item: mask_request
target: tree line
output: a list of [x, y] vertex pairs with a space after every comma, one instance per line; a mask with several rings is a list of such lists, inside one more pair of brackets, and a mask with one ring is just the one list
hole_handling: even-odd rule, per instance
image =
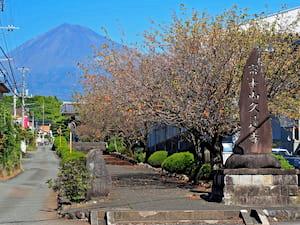
[[[267, 93], [269, 104], [269, 110], [274, 114], [283, 114], [293, 118], [299, 118], [300, 96], [299, 68], [300, 64], [300, 49], [293, 43], [300, 38], [293, 30], [294, 25], [281, 26], [280, 17], [271, 22], [267, 22], [260, 16], [247, 14], [244, 10], [233, 8], [219, 15], [213, 16], [195, 11], [191, 14], [183, 9], [179, 15], [174, 15], [170, 24], [165, 25], [155, 24], [154, 28], [145, 32], [143, 46], [124, 46], [120, 49], [113, 46], [104, 45], [95, 52], [94, 62], [82, 66], [84, 74], [83, 81], [84, 93], [78, 96], [81, 124], [78, 128], [78, 134], [87, 135], [94, 140], [105, 140], [113, 136], [123, 137], [127, 146], [131, 148], [137, 141], [147, 147], [147, 137], [151, 127], [160, 124], [171, 125], [185, 130], [183, 136], [193, 144], [198, 160], [203, 160], [204, 148], [209, 149], [211, 156], [211, 162], [216, 169], [222, 166], [222, 138], [227, 135], [231, 135], [239, 131], [239, 110], [238, 106], [241, 80], [245, 63], [252, 49], [257, 46], [261, 51], [263, 68], [267, 84]], [[297, 18], [293, 24], [299, 24]]]

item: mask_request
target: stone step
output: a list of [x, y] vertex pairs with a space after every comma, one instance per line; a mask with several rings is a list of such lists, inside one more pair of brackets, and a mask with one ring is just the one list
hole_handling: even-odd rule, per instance
[[129, 221], [124, 221], [113, 223], [107, 223], [107, 225], [209, 225], [213, 224], [218, 225], [240, 225], [238, 224], [245, 225], [242, 223], [237, 223], [231, 220], [177, 220], [171, 221], [173, 220], [165, 221], [158, 221], [152, 220], [154, 221], [133, 221], [135, 222]]
[[[167, 225], [176, 224], [176, 225], [197, 224], [244, 224], [242, 219], [240, 217], [240, 212], [237, 210], [187, 210], [161, 211], [144, 211], [122, 210], [116, 211], [112, 210], [106, 212], [104, 217], [102, 212], [98, 212], [98, 220], [99, 222], [106, 218], [106, 224], [109, 225], [143, 225], [141, 224], [150, 225], [161, 225], [163, 224]], [[90, 215], [95, 218], [97, 215]]]

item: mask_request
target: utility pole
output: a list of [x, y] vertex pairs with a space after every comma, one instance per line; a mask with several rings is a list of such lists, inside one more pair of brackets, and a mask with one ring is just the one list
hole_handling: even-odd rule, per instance
[[25, 101], [26, 95], [25, 90], [26, 86], [25, 81], [25, 76], [28, 71], [29, 73], [29, 68], [23, 67], [21, 67], [17, 69], [21, 72], [22, 76], [22, 92], [21, 96], [22, 100], [22, 125], [23, 129], [25, 126], [24, 122], [25, 112]]
[[32, 131], [35, 132], [35, 120], [34, 111], [32, 111]]
[[0, 0], [0, 9], [3, 13], [4, 9], [4, 0]]
[[42, 110], [43, 116], [42, 114], [43, 118], [42, 116], [42, 123], [44, 128], [45, 122], [45, 106], [44, 97], [43, 99], [43, 103], [42, 108], [43, 112]]
[[16, 104], [17, 106], [17, 92], [15, 87], [14, 91], [13, 100], [13, 114], [15, 120], [17, 116]]

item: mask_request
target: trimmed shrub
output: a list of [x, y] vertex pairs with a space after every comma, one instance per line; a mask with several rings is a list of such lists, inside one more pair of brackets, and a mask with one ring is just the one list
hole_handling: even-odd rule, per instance
[[289, 163], [283, 156], [275, 154], [272, 155], [278, 160], [280, 164], [282, 169], [287, 170], [294, 169], [294, 167], [290, 164]]
[[56, 150], [57, 154], [61, 159], [61, 165], [59, 169], [58, 176], [56, 179], [48, 181], [49, 186], [53, 188], [54, 191], [59, 191], [60, 194], [68, 199], [73, 202], [80, 202], [85, 200], [87, 191], [89, 184], [89, 175], [88, 171], [86, 167], [86, 157], [84, 153], [74, 150], [73, 149], [71, 153], [67, 141], [65, 137], [56, 137], [54, 141], [54, 149]]
[[207, 163], [203, 164], [200, 168], [198, 173], [197, 174], [196, 179], [197, 181], [202, 180], [208, 180], [210, 178], [212, 171], [212, 169], [211, 164]]
[[75, 157], [63, 163], [59, 169], [58, 177], [54, 180], [49, 180], [48, 182], [49, 186], [53, 188], [54, 191], [59, 191], [60, 194], [68, 199], [73, 202], [80, 202], [85, 200], [87, 191], [89, 186], [89, 175], [86, 166], [86, 162], [85, 158], [79, 157], [81, 158], [75, 158]]
[[167, 158], [166, 158], [162, 164], [162, 168], [172, 173], [180, 173], [189, 174], [194, 163], [194, 156], [192, 153], [188, 152], [181, 152], [179, 153], [175, 153]]
[[77, 151], [78, 150], [73, 149], [71, 153], [70, 150], [70, 149], [67, 141], [65, 137], [62, 136], [60, 140], [60, 137], [56, 137], [54, 141], [54, 146], [58, 156], [61, 158], [62, 162], [63, 163], [67, 161], [79, 159], [84, 159], [85, 157], [85, 153]]
[[168, 156], [168, 152], [164, 150], [160, 150], [155, 152], [148, 158], [148, 162], [151, 166], [156, 167], [161, 167], [161, 166], [164, 161]]

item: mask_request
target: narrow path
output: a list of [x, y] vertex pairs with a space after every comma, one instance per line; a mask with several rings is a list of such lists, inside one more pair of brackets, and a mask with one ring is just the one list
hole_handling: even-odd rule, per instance
[[35, 152], [29, 155], [31, 157], [23, 159], [23, 164], [24, 172], [13, 179], [4, 182], [0, 182], [0, 225], [4, 224], [9, 225], [52, 225], [77, 224], [89, 224], [81, 221], [71, 221], [58, 218], [55, 211], [56, 205], [56, 200], [55, 195], [48, 187], [46, 183], [47, 179], [55, 178], [58, 170], [59, 161], [55, 154], [50, 150], [50, 146], [44, 146], [46, 147], [41, 147]]

